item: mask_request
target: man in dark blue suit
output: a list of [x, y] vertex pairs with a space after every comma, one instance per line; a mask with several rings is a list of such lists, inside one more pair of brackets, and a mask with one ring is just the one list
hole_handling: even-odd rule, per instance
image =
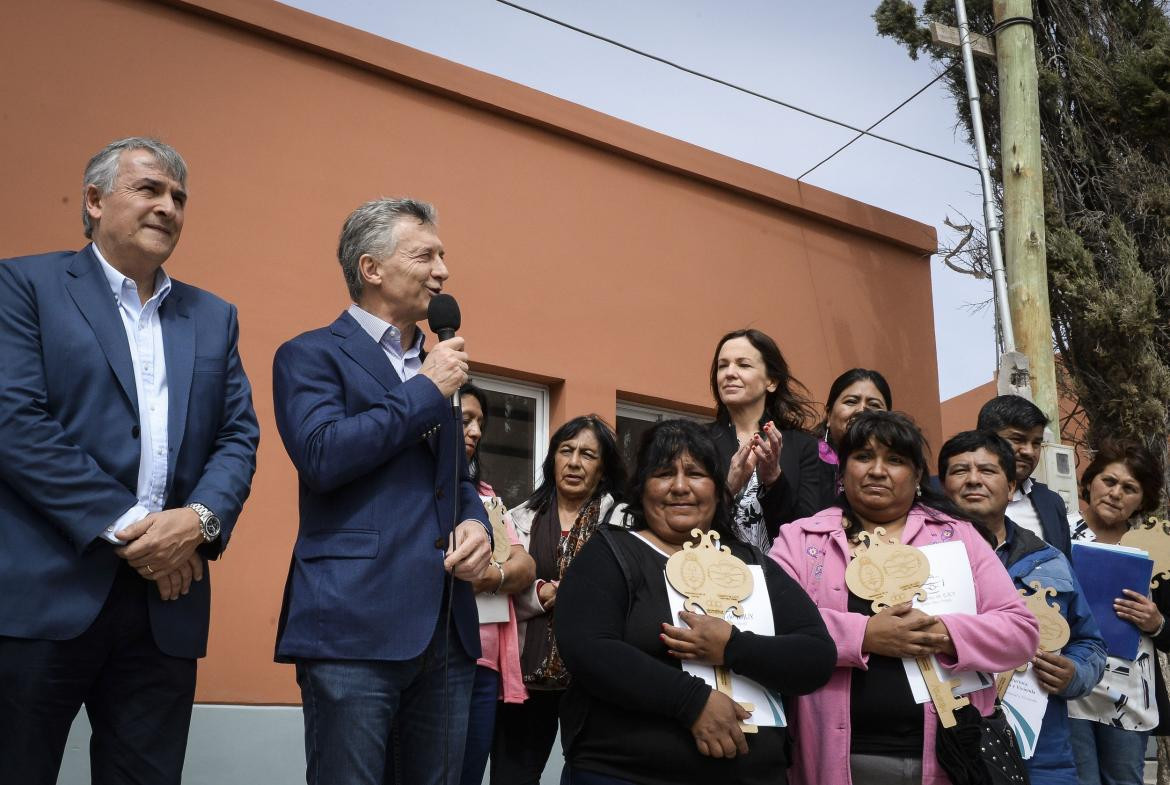
[[487, 517], [466, 469], [461, 422], [455, 417], [450, 399], [468, 377], [463, 338], [447, 339], [426, 353], [418, 326], [448, 275], [431, 205], [408, 199], [379, 199], [357, 208], [342, 227], [338, 256], [353, 304], [330, 325], [298, 336], [280, 347], [273, 362], [276, 423], [299, 476], [300, 519], [277, 636], [276, 660], [295, 663], [304, 706], [309, 783], [381, 784], [393, 780], [393, 728], [397, 727], [401, 783], [415, 785], [458, 782], [475, 664], [480, 652], [477, 611], [470, 582], [481, 573], [491, 556]]
[[195, 686], [196, 659], [205, 654], [211, 598], [205, 563], [221, 554], [249, 491], [259, 434], [238, 350], [236, 309], [213, 295], [168, 277], [162, 267], [180, 238], [186, 200], [186, 167], [178, 152], [156, 140], [132, 137], [110, 144], [91, 159], [84, 176], [83, 223], [92, 243], [81, 251], [10, 259], [0, 265], [0, 594], [0, 779], [23, 785], [54, 784], [72, 720], [84, 703], [92, 726], [91, 771], [94, 783], [180, 783]]
[[995, 432], [1011, 445], [1015, 457], [1017, 484], [1007, 508], [1007, 516], [1017, 525], [1026, 529], [1071, 558], [1071, 539], [1066, 507], [1062, 498], [1043, 483], [1035, 480], [1031, 476], [1040, 460], [1045, 428], [1050, 421], [1040, 408], [1022, 396], [1001, 394], [981, 407], [977, 420], [977, 429]]

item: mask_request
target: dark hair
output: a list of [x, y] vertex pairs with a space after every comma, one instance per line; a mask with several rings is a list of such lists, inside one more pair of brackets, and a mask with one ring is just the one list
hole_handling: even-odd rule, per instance
[[770, 336], [754, 328], [734, 330], [726, 334], [717, 343], [710, 368], [710, 386], [716, 405], [716, 420], [725, 424], [730, 421], [730, 415], [719, 394], [717, 379], [719, 354], [724, 344], [730, 340], [744, 338], [761, 353], [767, 377], [778, 384], [775, 390], [765, 394], [765, 417], [771, 419], [779, 429], [804, 430], [809, 423], [816, 419], [815, 409], [809, 399], [807, 388], [790, 373], [789, 367], [778, 346]]
[[1017, 481], [1014, 454], [1012, 447], [1008, 442], [993, 431], [969, 430], [957, 434], [945, 442], [940, 449], [938, 457], [938, 475], [941, 483], [944, 479], [949, 466], [949, 460], [956, 455], [985, 449], [994, 454], [1009, 481], [1014, 483]]
[[[919, 473], [916, 503], [949, 517], [970, 523], [989, 544], [995, 547], [995, 539], [983, 525], [973, 520], [952, 502], [929, 480], [930, 470], [927, 459], [928, 445], [920, 429], [907, 414], [891, 411], [869, 410], [860, 413], [852, 420], [837, 449], [841, 475], [845, 474], [848, 460], [852, 454], [868, 447], [871, 440], [886, 447], [890, 451], [909, 460]], [[838, 500], [848, 524], [846, 534], [851, 537], [859, 533], [862, 529], [843, 490]]]
[[[470, 381], [460, 387], [458, 391], [458, 397], [470, 396], [476, 399], [479, 403], [483, 414], [482, 421], [485, 427], [488, 417], [488, 404], [486, 392]], [[479, 482], [482, 469], [478, 454], [479, 447], [482, 442], [482, 428], [481, 430], [481, 442], [477, 443], [475, 451], [468, 460], [468, 468], [470, 479], [474, 482]]]
[[1079, 485], [1082, 499], [1087, 501], [1089, 497], [1089, 485], [1109, 464], [1122, 463], [1130, 471], [1141, 487], [1143, 496], [1138, 512], [1149, 513], [1158, 507], [1163, 480], [1161, 467], [1156, 456], [1139, 443], [1128, 440], [1106, 440], [1100, 447], [1083, 473]]
[[983, 406], [978, 414], [976, 428], [980, 430], [995, 431], [1010, 427], [1030, 429], [1040, 426], [1046, 426], [1051, 422], [1041, 409], [1032, 402], [1021, 396], [1015, 395], [1000, 395], [990, 400]]
[[542, 466], [542, 481], [525, 503], [537, 512], [543, 512], [554, 499], [556, 490], [555, 471], [555, 455], [561, 444], [573, 438], [586, 429], [592, 430], [598, 441], [601, 449], [601, 478], [595, 495], [609, 494], [619, 501], [626, 481], [626, 472], [613, 428], [597, 414], [577, 416], [559, 427], [551, 437], [548, 451]]
[[824, 432], [827, 427], [830, 414], [837, 401], [848, 388], [861, 381], [870, 381], [877, 389], [884, 401], [887, 410], [892, 409], [892, 394], [887, 381], [881, 373], [875, 370], [860, 368], [852, 368], [839, 375], [831, 385], [825, 404], [825, 416], [815, 429], [819, 432]]
[[725, 475], [721, 468], [718, 451], [706, 428], [691, 421], [679, 419], [667, 419], [656, 423], [642, 435], [637, 452], [636, 463], [627, 488], [627, 513], [634, 519], [633, 529], [646, 529], [642, 499], [646, 481], [656, 471], [672, 465], [681, 454], [688, 453], [707, 473], [715, 483], [716, 505], [711, 528], [719, 534], [722, 541], [737, 540], [730, 526], [729, 499]]

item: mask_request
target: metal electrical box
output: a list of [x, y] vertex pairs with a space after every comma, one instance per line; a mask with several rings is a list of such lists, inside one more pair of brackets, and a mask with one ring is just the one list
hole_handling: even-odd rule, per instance
[[1045, 442], [1042, 447], [1041, 457], [1033, 474], [1033, 479], [1042, 482], [1062, 497], [1069, 512], [1074, 514], [1079, 512], [1078, 492], [1074, 448], [1057, 443]]

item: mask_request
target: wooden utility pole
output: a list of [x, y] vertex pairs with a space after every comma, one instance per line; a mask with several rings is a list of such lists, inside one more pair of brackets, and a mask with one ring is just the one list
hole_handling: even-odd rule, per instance
[[1009, 305], [1018, 348], [1029, 360], [1034, 401], [1052, 421], [1055, 441], [1060, 441], [1058, 406], [1046, 260], [1043, 181], [1034, 30], [1032, 24], [1032, 0], [993, 0], [993, 13], [997, 25], [1003, 25], [994, 36], [999, 85], [1005, 262]]

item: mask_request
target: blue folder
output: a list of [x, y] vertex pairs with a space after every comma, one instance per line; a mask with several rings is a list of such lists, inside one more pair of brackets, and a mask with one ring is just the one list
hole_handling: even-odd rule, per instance
[[1075, 572], [1105, 641], [1109, 655], [1132, 661], [1136, 656], [1141, 633], [1135, 625], [1118, 617], [1113, 606], [1115, 599], [1124, 597], [1122, 590], [1128, 588], [1144, 596], [1149, 593], [1154, 562], [1146, 556], [1114, 550], [1075, 541], [1072, 545], [1072, 561]]

